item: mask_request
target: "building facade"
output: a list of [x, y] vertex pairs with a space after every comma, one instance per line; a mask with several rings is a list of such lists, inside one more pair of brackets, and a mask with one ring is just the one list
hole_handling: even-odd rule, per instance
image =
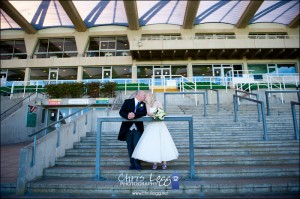
[[[201, 0], [196, 13], [192, 19], [185, 17], [181, 24], [173, 24], [162, 21], [149, 24], [139, 16], [138, 23], [129, 22], [133, 19], [127, 12], [127, 25], [113, 24], [102, 24], [89, 27], [84, 19], [87, 29], [81, 32], [77, 27], [53, 27], [36, 29], [34, 34], [23, 29], [18, 30], [10, 28], [1, 30], [1, 78], [2, 86], [9, 86], [16, 82], [54, 82], [76, 81], [80, 82], [101, 81], [114, 79], [120, 82], [135, 82], [155, 78], [185, 78], [190, 81], [205, 81], [205, 78], [242, 77], [246, 78], [250, 77], [258, 81], [264, 79], [264, 75], [287, 76], [299, 75], [299, 25], [283, 24], [271, 22], [250, 23], [243, 27], [237, 26], [243, 15], [248, 14], [246, 10], [250, 6], [251, 2], [246, 6], [244, 11], [236, 14], [240, 19], [234, 25], [222, 21], [214, 22], [204, 21], [198, 24], [202, 2]], [[186, 13], [193, 11], [189, 6], [189, 0], [184, 8]], [[76, 20], [73, 15], [69, 14], [69, 19]], [[190, 23], [189, 20], [193, 21], [191, 27], [186, 27]], [[7, 9], [3, 6], [1, 12]], [[125, 10], [129, 5], [124, 4]], [[135, 24], [139, 28], [133, 28]]]

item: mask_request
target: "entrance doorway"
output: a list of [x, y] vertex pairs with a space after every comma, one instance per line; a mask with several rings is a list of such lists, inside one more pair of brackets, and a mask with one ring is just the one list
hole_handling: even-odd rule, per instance
[[154, 85], [157, 86], [163, 86], [165, 82], [165, 80], [171, 78], [171, 68], [169, 67], [167, 68], [155, 68], [153, 69]]
[[112, 68], [110, 67], [104, 67], [102, 70], [102, 80], [108, 80], [112, 79]]
[[233, 73], [233, 67], [228, 65], [224, 66], [221, 66], [213, 67], [213, 76], [218, 77], [215, 79], [215, 83], [222, 85], [227, 85], [232, 81]]
[[49, 70], [49, 74], [48, 79], [50, 83], [54, 81], [57, 82], [58, 78], [58, 74], [59, 70], [58, 68], [56, 69], [51, 69]]

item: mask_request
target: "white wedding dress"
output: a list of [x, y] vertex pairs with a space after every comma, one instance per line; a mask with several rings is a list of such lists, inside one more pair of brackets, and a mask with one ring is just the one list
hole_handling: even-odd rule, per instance
[[[168, 129], [166, 125], [163, 121], [157, 121], [153, 122], [149, 122], [146, 127], [131, 157], [137, 159], [147, 162], [154, 163], [160, 163], [163, 161], [168, 161], [173, 160], [178, 158], [178, 151], [175, 145]], [[155, 110], [155, 108], [150, 108], [150, 113], [153, 113]]]

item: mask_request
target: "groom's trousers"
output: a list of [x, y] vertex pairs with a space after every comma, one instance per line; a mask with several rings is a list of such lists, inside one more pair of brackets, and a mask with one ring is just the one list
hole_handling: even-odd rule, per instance
[[136, 167], [140, 167], [140, 161], [131, 157], [136, 146], [141, 136], [141, 133], [137, 130], [133, 129], [128, 132], [126, 136], [126, 141], [127, 145], [128, 153], [130, 160], [130, 162], [131, 166]]

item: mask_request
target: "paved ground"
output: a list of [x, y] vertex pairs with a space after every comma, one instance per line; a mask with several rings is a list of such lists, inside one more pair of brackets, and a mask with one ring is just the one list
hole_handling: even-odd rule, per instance
[[19, 155], [20, 149], [29, 144], [31, 142], [25, 142], [23, 143], [13, 144], [5, 145], [1, 145], [1, 174], [0, 178], [1, 183], [16, 183], [17, 181], [18, 169], [19, 159]]

